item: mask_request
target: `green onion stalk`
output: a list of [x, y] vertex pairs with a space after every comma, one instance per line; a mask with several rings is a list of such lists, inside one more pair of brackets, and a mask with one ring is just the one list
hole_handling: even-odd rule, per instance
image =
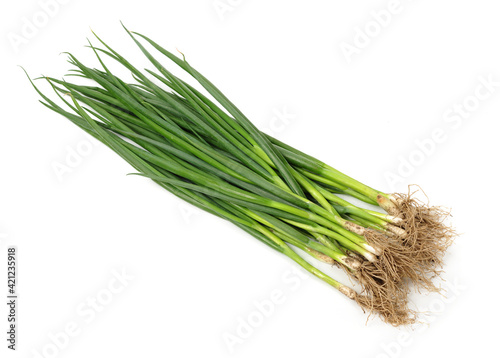
[[[378, 313], [383, 320], [394, 325], [414, 323], [415, 313], [408, 308], [409, 282], [435, 291], [431, 276], [435, 274], [454, 232], [442, 223], [443, 212], [420, 204], [411, 195], [387, 194], [371, 188], [316, 159], [258, 130], [232, 102], [184, 59], [172, 54], [146, 36], [125, 30], [154, 68], [140, 71], [96, 35], [103, 48], [90, 45], [102, 69], [87, 67], [70, 53], [67, 60], [73, 67], [71, 75], [91, 80], [95, 85], [85, 85], [43, 76], [57, 97], [58, 104], [31, 82], [41, 97], [43, 105], [65, 117], [86, 132], [102, 142], [124, 159], [141, 175], [150, 179], [180, 198], [208, 212], [231, 222], [270, 247], [292, 259], [302, 267], [355, 301], [365, 310]], [[302, 252], [319, 261], [339, 266], [361, 286], [361, 292], [339, 282], [310, 264], [298, 252]], [[172, 73], [146, 49], [146, 44], [192, 76], [211, 98]], [[103, 59], [103, 55], [129, 70], [136, 82], [128, 83], [113, 74]], [[373, 206], [369, 209], [354, 205], [348, 198], [355, 198]]]

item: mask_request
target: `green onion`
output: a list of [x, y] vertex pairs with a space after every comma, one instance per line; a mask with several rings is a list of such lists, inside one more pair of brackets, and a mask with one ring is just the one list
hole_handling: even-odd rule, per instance
[[[185, 60], [174, 55], [147, 37], [125, 30], [154, 68], [140, 71], [96, 35], [103, 48], [89, 45], [103, 69], [88, 68], [73, 55], [68, 54], [72, 76], [91, 80], [96, 84], [89, 86], [44, 76], [60, 103], [56, 103], [31, 82], [45, 106], [67, 118], [80, 128], [105, 144], [130, 164], [140, 175], [150, 179], [173, 194], [205, 211], [231, 222], [276, 251], [289, 257], [302, 267], [358, 303], [364, 309], [378, 314], [385, 321], [396, 326], [415, 322], [415, 313], [407, 307], [411, 285], [433, 291], [437, 290], [431, 279], [442, 264], [442, 258], [454, 235], [453, 231], [443, 223], [445, 213], [418, 203], [411, 194], [387, 194], [372, 188], [320, 161], [258, 130], [246, 116], [206, 78]], [[362, 287], [360, 293], [334, 279], [306, 261], [296, 252], [302, 252], [319, 261], [337, 265]], [[147, 45], [189, 74], [212, 98], [205, 96], [201, 91], [175, 75], [148, 50]], [[103, 57], [108, 58], [130, 71], [136, 83], [128, 83], [113, 74]], [[349, 198], [361, 200], [373, 207], [368, 209], [354, 205]]]

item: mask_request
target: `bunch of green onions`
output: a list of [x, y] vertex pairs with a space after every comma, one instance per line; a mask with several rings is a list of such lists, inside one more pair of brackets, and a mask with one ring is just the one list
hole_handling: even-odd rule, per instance
[[[442, 222], [446, 214], [436, 208], [430, 208], [412, 198], [411, 194], [387, 194], [369, 187], [318, 160], [259, 131], [241, 111], [209, 81], [185, 60], [172, 54], [146, 36], [125, 30], [155, 69], [141, 71], [96, 36], [103, 48], [90, 45], [103, 69], [89, 68], [69, 53], [69, 63], [74, 66], [71, 75], [95, 81], [95, 86], [82, 85], [44, 76], [57, 96], [60, 104], [49, 98], [32, 83], [45, 106], [67, 118], [79, 127], [105, 144], [130, 164], [141, 175], [149, 178], [170, 192], [195, 206], [231, 222], [270, 247], [292, 259], [302, 267], [358, 303], [363, 309], [380, 314], [382, 319], [394, 325], [413, 323], [416, 316], [408, 307], [408, 295], [411, 285], [430, 290], [436, 289], [431, 280], [438, 271], [444, 253], [454, 233]], [[297, 253], [297, 248], [318, 260], [339, 266], [362, 287], [361, 293], [322, 272]], [[150, 53], [151, 49], [167, 58], [194, 78], [210, 97], [170, 72]], [[103, 60], [104, 56], [125, 67], [133, 76], [135, 83], [127, 83], [113, 74]], [[372, 210], [358, 207], [344, 198], [355, 198], [377, 207]]]

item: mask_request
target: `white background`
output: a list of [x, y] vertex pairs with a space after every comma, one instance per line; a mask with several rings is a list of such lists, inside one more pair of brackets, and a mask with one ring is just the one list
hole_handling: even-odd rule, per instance
[[[19, 246], [20, 335], [18, 352], [11, 356], [36, 357], [142, 356], [209, 357], [303, 356], [396, 357], [473, 356], [496, 352], [499, 289], [496, 277], [499, 245], [497, 226], [500, 87], [476, 90], [484, 81], [500, 81], [499, 9], [497, 1], [365, 1], [180, 1], [71, 1], [44, 9], [37, 0], [3, 2], [1, 12], [1, 93], [2, 109], [0, 129], [0, 291], [4, 297], [7, 245]], [[146, 34], [173, 51], [180, 49], [191, 63], [225, 92], [256, 125], [382, 191], [406, 191], [408, 184], [420, 184], [434, 205], [452, 207], [453, 224], [461, 234], [446, 258], [446, 295], [413, 295], [412, 300], [429, 315], [421, 318], [429, 323], [397, 330], [376, 318], [365, 324], [367, 316], [353, 303], [322, 282], [294, 270], [296, 265], [224, 221], [194, 209], [143, 178], [126, 176], [132, 169], [104, 146], [91, 144], [77, 127], [43, 107], [18, 66], [22, 64], [33, 78], [42, 74], [60, 77], [70, 68], [61, 52], [70, 50], [86, 63], [96, 64], [84, 40], [92, 36], [90, 28], [139, 65], [146, 63], [120, 26], [120, 19], [131, 29]], [[69, 151], [88, 149], [77, 164], [59, 180], [53, 163], [65, 164]], [[122, 291], [107, 297], [107, 287], [123, 269], [132, 277], [125, 286], [114, 283]], [[281, 294], [281, 298], [261, 323], [256, 305]], [[238, 336], [238, 327], [250, 320], [255, 327], [235, 345], [227, 344], [227, 336]], [[6, 312], [4, 303], [0, 313], [1, 357], [11, 353], [5, 348]], [[112, 301], [89, 314], [88, 299], [95, 296]], [[59, 333], [72, 323], [78, 332], [68, 340]], [[36, 33], [27, 33], [26, 21], [37, 24]], [[355, 53], [348, 57], [342, 49], [358, 45]], [[59, 337], [60, 348], [54, 350], [50, 336]], [[457, 117], [456, 110], [465, 103], [469, 109]], [[324, 267], [326, 271], [343, 279], [333, 268]], [[226, 5], [226, 10], [216, 10], [213, 4]], [[425, 154], [417, 143], [427, 143]]]

